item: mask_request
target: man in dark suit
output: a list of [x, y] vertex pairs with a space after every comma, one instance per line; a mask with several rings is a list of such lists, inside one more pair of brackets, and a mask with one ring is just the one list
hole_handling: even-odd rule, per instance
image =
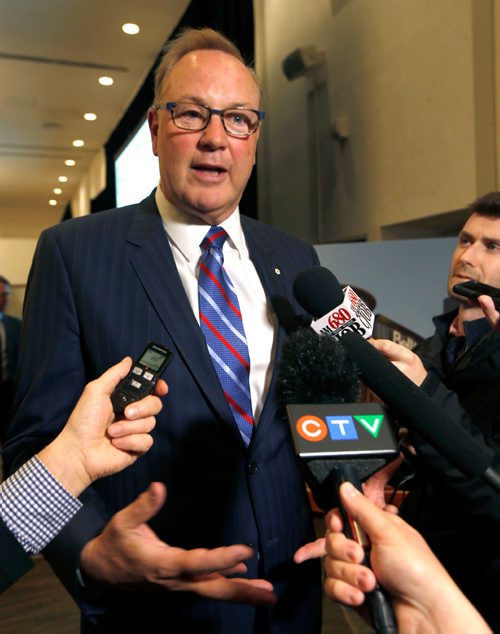
[[11, 292], [11, 286], [9, 281], [4, 277], [0, 275], [0, 444], [4, 442], [12, 413], [12, 407], [14, 395], [14, 380], [17, 368], [18, 357], [21, 326], [21, 321], [15, 317], [5, 314]]
[[[285, 418], [274, 398], [275, 367], [290, 324], [304, 319], [291, 291], [296, 274], [319, 261], [311, 246], [239, 214], [238, 205], [253, 167], [261, 119], [259, 85], [234, 45], [213, 30], [186, 31], [171, 46], [157, 70], [155, 105], [148, 114], [154, 152], [160, 159], [160, 186], [139, 204], [63, 223], [44, 232], [37, 248], [27, 291], [17, 411], [7, 452], [9, 463], [19, 464], [59, 429], [82, 384], [122, 354], [138, 354], [148, 341], [157, 341], [177, 353], [165, 374], [171, 390], [157, 424], [155, 446], [126, 473], [100, 481], [84, 494], [80, 522], [70, 522], [44, 553], [81, 605], [85, 632], [130, 631], [137, 628], [175, 632], [214, 634], [319, 633], [321, 589], [318, 562], [295, 565], [292, 553], [313, 537], [310, 509]], [[278, 600], [275, 606], [231, 605], [186, 593], [158, 593], [159, 586], [183, 590], [182, 578], [167, 585], [155, 565], [146, 528], [133, 534], [122, 524], [115, 532], [101, 531], [107, 520], [144, 490], [152, 479], [168, 484], [169, 502], [150, 523], [152, 529], [166, 542], [189, 550], [248, 543], [255, 550], [244, 575], [249, 578], [263, 577], [273, 583]], [[251, 398], [251, 411], [243, 410], [222, 386], [200, 325], [198, 285], [203, 240], [211, 226], [229, 235], [223, 247], [224, 270], [237, 297], [244, 328], [250, 363], [246, 362], [248, 387], [238, 384]], [[245, 441], [234, 419], [243, 416], [252, 428]], [[119, 584], [135, 584], [133, 595]], [[210, 304], [213, 292], [204, 295]]]

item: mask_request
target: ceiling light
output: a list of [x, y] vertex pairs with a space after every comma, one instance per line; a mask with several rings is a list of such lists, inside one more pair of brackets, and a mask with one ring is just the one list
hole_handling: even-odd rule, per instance
[[49, 205], [54, 206], [58, 205], [57, 204], [57, 200], [53, 199], [50, 199], [49, 201]]
[[98, 80], [101, 85], [105, 86], [109, 86], [113, 84], [114, 82], [113, 78], [105, 76], [103, 76], [98, 78]]
[[60, 188], [54, 188], [53, 191], [54, 194], [58, 195], [62, 193], [62, 189]]
[[127, 34], [132, 35], [139, 33], [140, 29], [140, 28], [137, 24], [131, 23], [127, 23], [122, 25], [122, 31]]
[[58, 179], [59, 182], [63, 183], [68, 181], [68, 178], [65, 176], [59, 176]]
[[66, 166], [71, 166], [71, 167], [76, 165], [76, 161], [72, 159], [68, 159], [64, 161], [64, 162]]
[[72, 144], [74, 147], [80, 147], [84, 146], [85, 142], [84, 141], [80, 139], [77, 139], [73, 141]]
[[83, 115], [83, 118], [88, 121], [94, 121], [97, 119], [97, 115], [94, 113], [88, 112]]

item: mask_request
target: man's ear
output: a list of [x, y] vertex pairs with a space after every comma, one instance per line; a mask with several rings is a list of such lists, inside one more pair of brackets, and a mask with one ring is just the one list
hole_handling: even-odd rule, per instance
[[158, 132], [158, 117], [157, 112], [152, 106], [148, 112], [148, 123], [150, 131], [152, 143], [152, 149], [155, 156], [158, 156], [157, 148]]

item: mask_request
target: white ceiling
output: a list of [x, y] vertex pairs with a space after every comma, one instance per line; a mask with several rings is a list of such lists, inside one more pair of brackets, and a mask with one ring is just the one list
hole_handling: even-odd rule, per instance
[[[0, 0], [0, 237], [14, 237], [39, 231], [40, 226], [57, 222], [95, 152], [104, 144], [141, 86], [163, 45], [189, 4], [188, 0]], [[125, 35], [120, 27], [126, 22], [136, 22], [141, 28], [139, 35]], [[102, 87], [97, 80], [100, 75], [112, 76], [115, 83], [110, 87]], [[82, 119], [85, 112], [97, 113], [97, 120], [91, 123]], [[76, 167], [66, 167], [63, 161], [71, 157], [77, 161]], [[73, 139], [84, 139], [84, 148], [73, 148]], [[58, 207], [49, 207], [49, 198], [58, 198]], [[67, 175], [68, 183], [57, 183], [59, 175]], [[60, 196], [53, 195], [53, 189], [59, 186], [64, 190]]]

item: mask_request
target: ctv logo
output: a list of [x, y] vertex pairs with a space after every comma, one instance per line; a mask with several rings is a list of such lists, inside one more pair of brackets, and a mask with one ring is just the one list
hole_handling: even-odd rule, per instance
[[323, 419], [313, 415], [306, 415], [299, 418], [296, 424], [296, 428], [299, 435], [305, 440], [311, 442], [319, 442], [325, 439], [329, 435], [331, 440], [336, 441], [341, 441], [356, 440], [359, 438], [357, 428], [355, 421], [371, 434], [374, 438], [378, 437], [384, 418], [383, 414], [369, 415], [341, 415], [327, 416]]

